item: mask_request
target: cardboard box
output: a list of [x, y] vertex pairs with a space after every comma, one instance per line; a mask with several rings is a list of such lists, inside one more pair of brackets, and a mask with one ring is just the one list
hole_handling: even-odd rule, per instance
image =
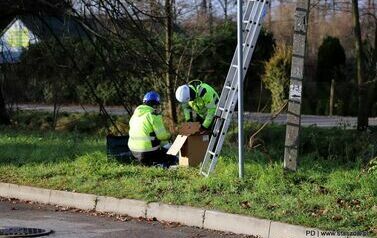
[[184, 166], [198, 166], [203, 160], [209, 143], [210, 135], [208, 134], [200, 134], [200, 123], [195, 122], [193, 123], [185, 123], [181, 126], [179, 130], [179, 134], [167, 153], [171, 155], [175, 155], [179, 154], [179, 165]]

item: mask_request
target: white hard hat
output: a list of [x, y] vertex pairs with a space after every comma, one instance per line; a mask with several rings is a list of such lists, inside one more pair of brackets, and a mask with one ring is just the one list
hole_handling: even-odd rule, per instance
[[177, 100], [181, 103], [186, 103], [190, 101], [190, 89], [188, 85], [186, 84], [177, 88], [175, 95]]

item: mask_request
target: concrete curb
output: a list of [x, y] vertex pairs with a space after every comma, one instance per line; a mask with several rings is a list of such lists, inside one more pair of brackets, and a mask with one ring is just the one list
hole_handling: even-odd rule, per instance
[[77, 208], [85, 210], [94, 210], [96, 206], [97, 198], [97, 196], [95, 195], [78, 193], [70, 192], [63, 191], [51, 190], [50, 198], [48, 203], [51, 204], [69, 207]]
[[239, 234], [245, 234], [258, 236], [266, 238], [269, 237], [270, 223], [272, 222], [269, 220], [259, 219], [251, 217], [244, 216], [224, 213], [216, 211], [206, 211], [204, 223], [204, 228], [208, 229], [217, 230], [228, 232], [231, 232]]
[[0, 196], [7, 198], [9, 198], [10, 184], [6, 183], [0, 183]]
[[143, 201], [128, 199], [119, 199], [111, 197], [99, 196], [89, 194], [52, 190], [12, 184], [6, 183], [0, 183], [0, 197], [13, 198], [23, 200], [69, 207], [87, 210], [94, 210], [100, 212], [107, 212], [134, 217], [153, 218], [164, 221], [173, 222], [177, 222], [185, 225], [208, 229], [230, 232], [238, 234], [252, 235], [264, 238], [281, 238], [324, 237], [335, 236], [341, 238], [358, 238], [355, 236], [345, 236], [326, 234], [323, 235], [320, 230], [294, 225], [287, 224], [264, 219], [226, 213], [217, 211], [207, 210], [185, 206], [180, 206], [157, 203], [148, 203]]
[[145, 218], [146, 217], [147, 207], [148, 204], [146, 202], [142, 201], [127, 199], [117, 199], [112, 197], [108, 197], [100, 196], [98, 197], [97, 198], [97, 204], [95, 210], [99, 212], [103, 212], [116, 213], [122, 215], [127, 215], [133, 217], [141, 217]]
[[185, 225], [203, 228], [203, 223], [205, 212], [206, 211], [202, 209], [185, 206], [168, 205], [159, 203], [149, 203], [147, 211], [147, 218], [156, 218], [163, 221], [171, 221], [180, 223]]
[[[300, 237], [304, 237], [307, 229], [304, 228], [304, 227], [287, 224], [282, 223], [278, 222], [271, 222], [270, 231], [270, 236], [276, 238], [281, 238]], [[318, 232], [315, 232], [315, 237], [317, 237]]]
[[[270, 232], [270, 237], [279, 238], [285, 238], [306, 237], [316, 237], [323, 238], [328, 237], [333, 235], [322, 235], [323, 231], [316, 229], [310, 229], [300, 226], [282, 223], [273, 221], [272, 223], [271, 221]], [[334, 234], [335, 237], [340, 238], [347, 238], [344, 236], [335, 236]]]
[[16, 198], [22, 200], [35, 201], [33, 202], [45, 203], [45, 204], [49, 203], [50, 196], [51, 192], [51, 190], [32, 187], [24, 186], [19, 185], [9, 184], [9, 188], [8, 197], [12, 198]]

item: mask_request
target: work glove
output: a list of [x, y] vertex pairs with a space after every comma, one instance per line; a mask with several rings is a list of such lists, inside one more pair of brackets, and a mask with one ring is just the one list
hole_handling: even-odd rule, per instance
[[207, 132], [208, 130], [208, 128], [207, 128], [202, 125], [201, 124], [200, 130], [200, 134], [203, 134]]

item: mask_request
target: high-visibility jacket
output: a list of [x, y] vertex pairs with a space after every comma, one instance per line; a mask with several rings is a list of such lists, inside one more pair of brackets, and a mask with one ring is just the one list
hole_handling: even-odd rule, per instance
[[154, 108], [147, 105], [139, 105], [135, 110], [130, 120], [129, 124], [130, 128], [129, 133], [129, 138], [128, 145], [131, 151], [138, 152], [148, 152], [157, 150], [170, 139], [171, 135], [166, 129], [163, 122], [162, 116], [155, 111]]
[[216, 91], [212, 87], [205, 83], [200, 82], [197, 86], [190, 84], [189, 87], [195, 91], [196, 97], [193, 101], [189, 101], [189, 102], [182, 105], [184, 113], [185, 119], [186, 121], [190, 121], [193, 119], [192, 110], [196, 113], [202, 118], [204, 119], [202, 126], [206, 128], [209, 128], [213, 122], [216, 111], [216, 107], [219, 100], [219, 97]]

